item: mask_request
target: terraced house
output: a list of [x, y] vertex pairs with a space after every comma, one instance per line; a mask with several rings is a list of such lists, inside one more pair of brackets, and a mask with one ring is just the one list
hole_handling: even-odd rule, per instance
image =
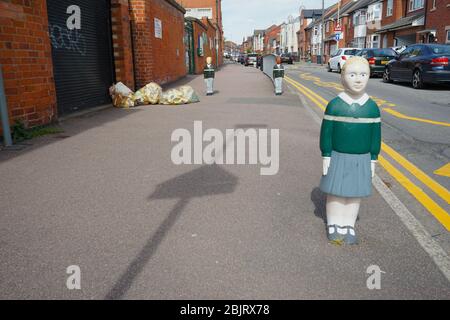
[[[376, 48], [382, 48], [398, 46], [405, 46], [416, 43], [450, 43], [450, 0], [341, 0], [336, 4], [325, 9], [323, 33], [324, 52], [323, 61], [326, 62], [330, 55], [339, 47]], [[313, 62], [320, 62], [322, 39], [322, 20], [320, 16], [311, 21], [309, 25], [304, 28], [304, 38], [309, 40], [303, 47], [311, 53]], [[342, 28], [342, 32], [337, 39], [334, 29], [338, 23]]]

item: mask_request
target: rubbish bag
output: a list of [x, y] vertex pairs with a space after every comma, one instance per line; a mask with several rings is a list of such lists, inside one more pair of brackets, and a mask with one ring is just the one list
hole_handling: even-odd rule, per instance
[[170, 89], [162, 94], [160, 101], [161, 104], [166, 105], [177, 105], [184, 104], [185, 98], [184, 100], [183, 94], [180, 90], [176, 89]]
[[181, 86], [181, 87], [177, 89], [182, 92], [184, 101], [184, 103], [196, 103], [200, 101], [199, 98], [192, 87], [190, 86]]
[[118, 84], [113, 85], [109, 88], [109, 92], [112, 98], [113, 105], [116, 107], [121, 108], [127, 108], [134, 107], [133, 92], [125, 85], [121, 82], [116, 83]]
[[135, 93], [133, 97], [136, 104], [158, 104], [161, 98], [162, 92], [162, 88], [157, 84], [153, 82], [152, 82], [140, 89]]

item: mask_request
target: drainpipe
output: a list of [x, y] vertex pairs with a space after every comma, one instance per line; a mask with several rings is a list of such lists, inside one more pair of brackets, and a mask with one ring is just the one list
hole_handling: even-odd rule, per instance
[[216, 21], [217, 25], [216, 34], [216, 59], [217, 69], [219, 66], [219, 30], [218, 30], [220, 25], [219, 24], [219, 0], [216, 0]]
[[2, 66], [0, 63], [0, 113], [2, 125], [4, 143], [5, 147], [11, 147], [12, 145], [12, 139], [10, 129], [8, 112], [5, 92], [4, 87], [2, 71]]

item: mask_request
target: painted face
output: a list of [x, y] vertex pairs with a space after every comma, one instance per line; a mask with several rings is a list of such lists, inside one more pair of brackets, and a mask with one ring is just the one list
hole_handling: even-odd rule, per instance
[[212, 62], [212, 58], [211, 57], [207, 57], [206, 62], [208, 63], [206, 64], [211, 64]]
[[362, 63], [357, 62], [353, 62], [345, 66], [344, 70], [341, 76], [341, 80], [346, 92], [351, 95], [354, 96], [362, 95], [365, 91], [369, 78], [370, 72], [370, 68], [366, 65]]

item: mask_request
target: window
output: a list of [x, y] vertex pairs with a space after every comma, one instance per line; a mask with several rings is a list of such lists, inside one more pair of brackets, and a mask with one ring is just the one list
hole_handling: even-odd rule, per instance
[[366, 22], [366, 11], [364, 10], [360, 10], [355, 13], [353, 17], [353, 24], [356, 26], [360, 25], [364, 25]]
[[408, 58], [411, 54], [411, 53], [414, 49], [414, 47], [409, 47], [407, 48], [403, 51], [402, 52], [400, 56], [402, 58]]
[[318, 34], [318, 28], [316, 27], [314, 27], [314, 36], [317, 36]]
[[393, 12], [393, 0], [388, 0], [387, 3], [386, 16], [392, 16]]
[[424, 4], [424, 0], [409, 0], [409, 10], [410, 12], [413, 11], [423, 8]]
[[381, 20], [382, 10], [382, 5], [381, 3], [377, 3], [372, 5], [371, 4], [368, 8], [367, 13], [367, 21]]
[[450, 30], [447, 30], [446, 33], [446, 43], [450, 43]]
[[349, 50], [345, 50], [343, 54], [344, 55], [354, 55], [359, 51], [355, 49], [351, 49]]
[[373, 36], [369, 36], [367, 46], [369, 48], [379, 48], [379, 35], [371, 35]]
[[326, 32], [329, 32], [329, 26], [330, 22], [328, 20], [326, 23]]
[[356, 37], [358, 38], [354, 38], [353, 45], [354, 47], [359, 48], [365, 48], [365, 37]]
[[410, 57], [414, 57], [422, 55], [421, 48], [419, 46], [415, 46], [412, 50], [410, 56]]

